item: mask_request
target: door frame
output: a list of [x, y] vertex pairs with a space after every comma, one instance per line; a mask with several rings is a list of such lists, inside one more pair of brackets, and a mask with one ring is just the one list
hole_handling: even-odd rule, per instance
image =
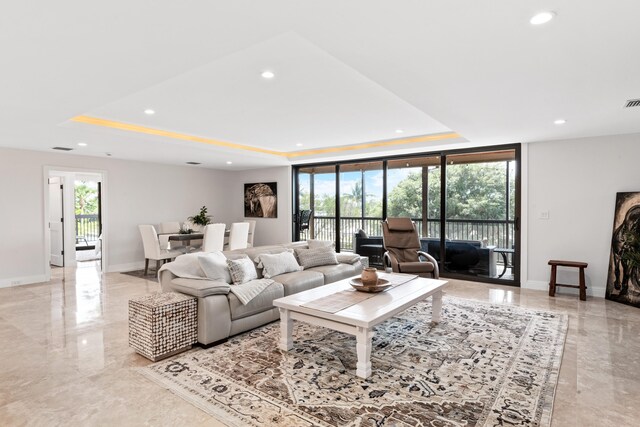
[[[51, 173], [57, 171], [62, 172], [94, 174], [101, 176], [101, 212], [103, 240], [102, 241], [102, 260], [100, 267], [102, 273], [107, 272], [108, 260], [108, 253], [107, 249], [108, 245], [108, 210], [107, 196], [108, 192], [107, 171], [99, 169], [90, 169], [62, 166], [44, 165], [42, 178], [43, 186], [43, 206], [44, 204], [43, 215], [44, 253], [44, 263], [45, 281], [50, 281], [51, 277], [51, 267], [49, 263], [48, 255], [50, 243], [50, 236], [48, 232], [49, 197], [48, 186], [48, 180]], [[64, 266], [69, 266], [66, 262]], [[65, 214], [65, 221], [67, 219]]]

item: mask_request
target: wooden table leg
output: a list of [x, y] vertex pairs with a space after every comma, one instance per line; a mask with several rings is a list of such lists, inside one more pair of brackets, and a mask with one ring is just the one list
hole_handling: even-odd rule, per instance
[[585, 275], [584, 268], [580, 267], [579, 270], [579, 284], [580, 300], [585, 301], [586, 301], [586, 290]]
[[549, 296], [551, 297], [555, 297], [556, 279], [557, 266], [552, 264], [551, 268], [550, 280], [549, 287]]
[[281, 350], [288, 351], [293, 348], [293, 340], [292, 336], [293, 322], [290, 315], [290, 311], [286, 309], [279, 308], [280, 316], [280, 325], [281, 331], [280, 348]]
[[441, 321], [442, 301], [442, 291], [438, 291], [432, 295], [432, 323], [438, 323]]
[[373, 330], [362, 327], [357, 327], [356, 340], [357, 338], [357, 363], [356, 376], [367, 379], [371, 374], [371, 360], [372, 339], [374, 334]]

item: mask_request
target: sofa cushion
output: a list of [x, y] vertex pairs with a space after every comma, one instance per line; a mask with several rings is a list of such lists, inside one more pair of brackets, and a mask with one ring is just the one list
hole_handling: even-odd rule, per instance
[[287, 273], [272, 277], [272, 279], [284, 285], [284, 294], [286, 296], [317, 287], [325, 284], [325, 280], [324, 275], [319, 272], [303, 270], [305, 271], [302, 271]]
[[233, 294], [229, 292], [228, 297], [231, 315], [231, 319], [234, 320], [239, 319], [269, 310], [273, 308], [273, 300], [284, 296], [284, 292], [283, 285], [277, 282], [274, 282], [245, 305]]
[[275, 254], [266, 254], [264, 253], [257, 256], [254, 261], [258, 263], [258, 268], [262, 267], [262, 273], [264, 278], [271, 278], [280, 274], [298, 271], [302, 270], [298, 262], [293, 254], [293, 250]]
[[351, 253], [336, 253], [336, 258], [339, 263], [352, 264], [356, 263], [356, 262], [360, 261], [360, 255]]
[[247, 282], [258, 278], [256, 270], [255, 265], [252, 260], [245, 255], [244, 257], [236, 259], [228, 259], [227, 262], [229, 269], [230, 275], [234, 285], [242, 284]]
[[338, 264], [335, 251], [330, 247], [319, 247], [321, 248], [309, 249], [295, 249], [295, 251], [300, 263], [305, 269], [317, 266]]
[[208, 279], [216, 281], [222, 281], [227, 283], [231, 283], [231, 279], [228, 265], [227, 264], [227, 258], [219, 251], [214, 251], [216, 252], [203, 253], [198, 256], [198, 260], [200, 267]]
[[183, 278], [173, 278], [170, 283], [170, 290], [202, 298], [212, 295], [226, 295], [229, 293], [230, 285], [224, 282], [218, 281]]
[[306, 241], [309, 249], [325, 248], [335, 248], [335, 243], [334, 241], [330, 241], [314, 239], [310, 239]]
[[353, 265], [349, 264], [339, 264], [335, 265], [326, 265], [314, 267], [304, 271], [309, 271], [318, 272], [323, 274], [325, 279], [325, 284], [332, 283], [336, 281], [351, 277], [358, 275], [362, 270]]

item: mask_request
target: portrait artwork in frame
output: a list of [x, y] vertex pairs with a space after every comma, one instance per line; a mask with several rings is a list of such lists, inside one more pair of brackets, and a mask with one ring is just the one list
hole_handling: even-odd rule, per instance
[[270, 182], [268, 183], [256, 183], [244, 184], [244, 206], [245, 212], [244, 216], [252, 218], [258, 217], [263, 218], [277, 218], [277, 182]]
[[615, 301], [640, 308], [640, 192], [617, 193], [615, 210], [609, 268], [607, 280], [606, 299]]

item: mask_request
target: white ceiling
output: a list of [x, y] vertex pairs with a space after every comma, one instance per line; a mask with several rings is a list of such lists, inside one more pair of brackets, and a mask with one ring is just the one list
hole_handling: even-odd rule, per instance
[[[396, 153], [452, 147], [549, 140], [600, 135], [640, 132], [640, 108], [623, 110], [624, 100], [640, 97], [640, 31], [634, 19], [640, 15], [640, 1], [622, 0], [606, 3], [575, 0], [535, 2], [491, 1], [299, 1], [145, 1], [129, 2], [115, 0], [99, 10], [90, 2], [68, 1], [11, 4], [4, 7], [0, 25], [0, 146], [45, 150], [57, 145], [77, 148], [71, 153], [114, 157], [177, 164], [196, 160], [205, 167], [243, 169], [291, 163], [286, 157], [70, 122], [74, 116], [85, 115], [281, 152], [342, 146], [421, 135], [457, 132], [462, 138], [296, 157], [294, 162], [325, 158], [365, 156], [381, 152]], [[549, 23], [535, 28], [527, 20], [541, 10], [554, 10], [558, 17]], [[259, 77], [266, 68], [277, 74], [271, 81]], [[558, 117], [568, 120], [562, 127], [552, 124]], [[148, 117], [142, 111], [151, 107], [158, 113]]]

